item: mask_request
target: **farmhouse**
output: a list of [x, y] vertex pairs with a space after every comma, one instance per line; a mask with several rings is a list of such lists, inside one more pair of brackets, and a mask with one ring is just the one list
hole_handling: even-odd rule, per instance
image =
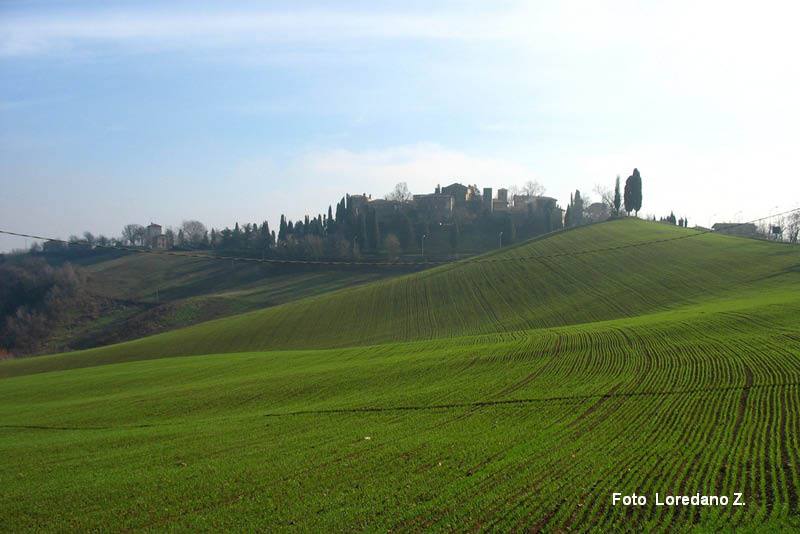
[[146, 240], [146, 246], [153, 249], [167, 249], [167, 238], [162, 232], [162, 226], [151, 222], [146, 228], [145, 238]]
[[611, 216], [610, 210], [607, 204], [600, 202], [595, 202], [585, 208], [585, 215], [587, 222], [599, 222], [607, 219]]

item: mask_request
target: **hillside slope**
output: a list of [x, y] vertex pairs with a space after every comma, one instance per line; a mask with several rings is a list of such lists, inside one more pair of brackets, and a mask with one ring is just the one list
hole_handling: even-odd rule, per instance
[[[698, 526], [710, 532], [758, 526], [768, 532], [799, 529], [800, 395], [800, 285], [795, 274], [769, 290], [740, 292], [738, 296], [630, 318], [518, 332], [364, 347], [209, 355], [146, 360], [0, 379], [0, 529], [5, 531], [122, 530], [480, 531], [601, 530], [684, 532]], [[746, 507], [614, 507], [612, 492], [646, 494], [652, 504], [655, 492], [691, 495], [698, 492], [715, 495], [743, 494]]]
[[[32, 362], [19, 363], [20, 367], [49, 369], [167, 356], [282, 349], [339, 347], [506, 332], [614, 319], [675, 308], [751, 288], [766, 290], [784, 282], [784, 277], [800, 277], [800, 251], [795, 247], [712, 234], [689, 237], [696, 231], [660, 224], [628, 219], [584, 227], [532, 241], [496, 253], [418, 273], [342, 290], [123, 344]], [[670, 241], [632, 247], [626, 245], [669, 239]], [[0, 375], [16, 372], [9, 366], [0, 366]], [[571, 253], [597, 249], [604, 250], [575, 256]]]
[[76, 299], [65, 304], [68, 313], [62, 313], [45, 337], [38, 331], [37, 342], [42, 346], [37, 352], [62, 352], [102, 346], [156, 334], [214, 319], [248, 312], [327, 292], [409, 272], [409, 268], [394, 268], [318, 266], [314, 267], [270, 265], [155, 254], [122, 253], [115, 251], [85, 251], [82, 255], [65, 258], [57, 255], [43, 256], [44, 260], [57, 265], [68, 261], [79, 268], [82, 282], [81, 295], [92, 302], [92, 313], [81, 313]]
[[[800, 286], [799, 249], [722, 236], [707, 235], [657, 244], [557, 259], [461, 264], [322, 296], [100, 350], [0, 363], [0, 531], [124, 530], [479, 531], [670, 531], [752, 529], [787, 531], [800, 528]], [[680, 229], [624, 220], [569, 232], [502, 252], [488, 259], [592, 248], [684, 235]], [[654, 506], [655, 493], [742, 496], [746, 506]], [[646, 494], [650, 504], [636, 507], [612, 506], [612, 492]], [[442, 284], [455, 291], [445, 303], [430, 298]], [[349, 300], [368, 308], [353, 327]], [[244, 347], [273, 344], [282, 350], [231, 353]], [[388, 340], [379, 345], [341, 346], [349, 341], [355, 345], [371, 338]], [[304, 345], [338, 346], [324, 349], [285, 349]], [[183, 344], [199, 356], [167, 357], [185, 352]]]

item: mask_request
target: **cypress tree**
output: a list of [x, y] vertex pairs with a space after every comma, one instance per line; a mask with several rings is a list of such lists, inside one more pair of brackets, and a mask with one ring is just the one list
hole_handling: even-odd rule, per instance
[[265, 219], [260, 228], [259, 237], [259, 247], [263, 250], [268, 250], [270, 247], [270, 232], [268, 223]]
[[460, 229], [457, 221], [454, 221], [450, 229], [449, 241], [451, 246], [452, 252], [456, 252], [458, 248], [460, 239]]
[[285, 215], [282, 214], [280, 219], [278, 235], [278, 242], [281, 243], [286, 242], [287, 230], [288, 227]]
[[632, 210], [633, 212], [633, 202], [631, 190], [632, 186], [631, 184], [632, 176], [629, 176], [626, 180], [624, 188], [624, 196], [623, 201], [626, 214], [629, 215]]
[[502, 237], [502, 242], [504, 246], [512, 244], [516, 241], [516, 227], [512, 218], [509, 214], [504, 221], [505, 222]]
[[369, 245], [367, 234], [367, 228], [366, 215], [362, 212], [358, 217], [358, 228], [357, 241], [359, 249], [365, 250]]
[[232, 246], [233, 248], [237, 249], [241, 247], [241, 237], [242, 233], [240, 228], [238, 222], [236, 222], [231, 238]]
[[638, 169], [635, 168], [632, 174], [626, 181], [625, 186], [624, 199], [625, 209], [628, 214], [632, 211], [636, 212], [637, 217], [642, 204], [642, 181]]
[[641, 208], [642, 204], [642, 180], [639, 171], [635, 168], [631, 177], [632, 179], [632, 189], [631, 193], [632, 197], [632, 207], [638, 217], [638, 212]]
[[343, 197], [337, 205], [335, 217], [335, 221], [338, 226], [342, 225], [345, 220], [345, 198]]
[[370, 250], [377, 251], [378, 248], [381, 241], [379, 226], [376, 213], [374, 209], [370, 209], [367, 216], [368, 218], [367, 224], [368, 238], [368, 246]]
[[329, 204], [327, 217], [326, 222], [326, 232], [329, 236], [335, 233], [335, 223], [331, 206]]
[[583, 223], [583, 201], [580, 194], [580, 190], [576, 190], [574, 197], [573, 203], [573, 207], [572, 218], [574, 225], [579, 225]]
[[613, 215], [618, 216], [620, 212], [621, 203], [620, 186], [620, 177], [621, 176], [617, 175], [615, 184], [615, 188], [613, 204], [613, 210], [614, 208]]
[[415, 244], [415, 234], [412, 222], [406, 214], [402, 214], [401, 217], [399, 227], [399, 239], [402, 246], [405, 250], [412, 250]]
[[251, 240], [252, 234], [252, 228], [250, 223], [246, 223], [243, 228], [243, 238], [242, 240], [243, 248], [249, 248]]

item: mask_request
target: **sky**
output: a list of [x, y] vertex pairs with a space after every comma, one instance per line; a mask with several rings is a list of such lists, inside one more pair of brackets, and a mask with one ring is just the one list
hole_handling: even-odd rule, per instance
[[[99, 2], [6, 0], [0, 4], [0, 229], [63, 238], [86, 231], [114, 237], [127, 223], [174, 225], [195, 218], [214, 228], [268, 219], [273, 226], [283, 212], [292, 219], [320, 213], [346, 193], [365, 193], [381, 198], [401, 181], [417, 194], [457, 181], [495, 189], [536, 180], [565, 207], [575, 188], [596, 201], [595, 185], [612, 188], [617, 174], [624, 180], [636, 166], [643, 178], [643, 214], [688, 216], [690, 224], [748, 220], [800, 206], [797, 156], [800, 145], [800, 32], [795, 31], [800, 9], [796, 2], [604, 2], [422, 1], [385, 2]], [[20, 238], [0, 237], [0, 252], [31, 243]]]

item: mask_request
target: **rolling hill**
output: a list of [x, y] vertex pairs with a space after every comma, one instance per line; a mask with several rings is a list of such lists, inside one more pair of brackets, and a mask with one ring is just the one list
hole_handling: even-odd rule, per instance
[[[467, 261], [315, 296], [110, 347], [0, 363], [0, 484], [0, 529], [122, 529], [481, 530], [664, 530], [752, 528], [797, 529], [800, 471], [800, 249], [793, 247], [717, 235], [626, 219], [563, 232]], [[669, 494], [742, 495], [746, 506], [654, 506], [654, 493]], [[613, 506], [613, 492], [647, 494], [650, 504], [638, 507]]]
[[[409, 268], [340, 267], [330, 266], [309, 268], [202, 259], [175, 255], [135, 254], [97, 250], [67, 259], [85, 273], [85, 297], [93, 303], [92, 313], [81, 313], [77, 306], [62, 315], [46, 339], [42, 340], [43, 350], [52, 353], [102, 346], [138, 338], [214, 319], [265, 308], [294, 300], [409, 272]], [[44, 256], [50, 263], [59, 264], [67, 260], [58, 256]]]
[[[507, 332], [631, 317], [729, 296], [735, 301], [744, 289], [767, 290], [785, 281], [779, 275], [797, 273], [797, 248], [712, 234], [703, 234], [690, 238], [696, 231], [635, 220], [620, 220], [559, 233], [481, 257], [375, 283], [324, 294], [131, 342], [55, 358], [67, 366], [169, 356], [261, 350], [340, 347]], [[47, 366], [46, 360], [39, 359], [18, 365]], [[567, 256], [572, 251], [595, 251], [599, 252]], [[641, 247], [628, 245], [664, 241]], [[607, 250], [624, 244], [628, 249]]]

